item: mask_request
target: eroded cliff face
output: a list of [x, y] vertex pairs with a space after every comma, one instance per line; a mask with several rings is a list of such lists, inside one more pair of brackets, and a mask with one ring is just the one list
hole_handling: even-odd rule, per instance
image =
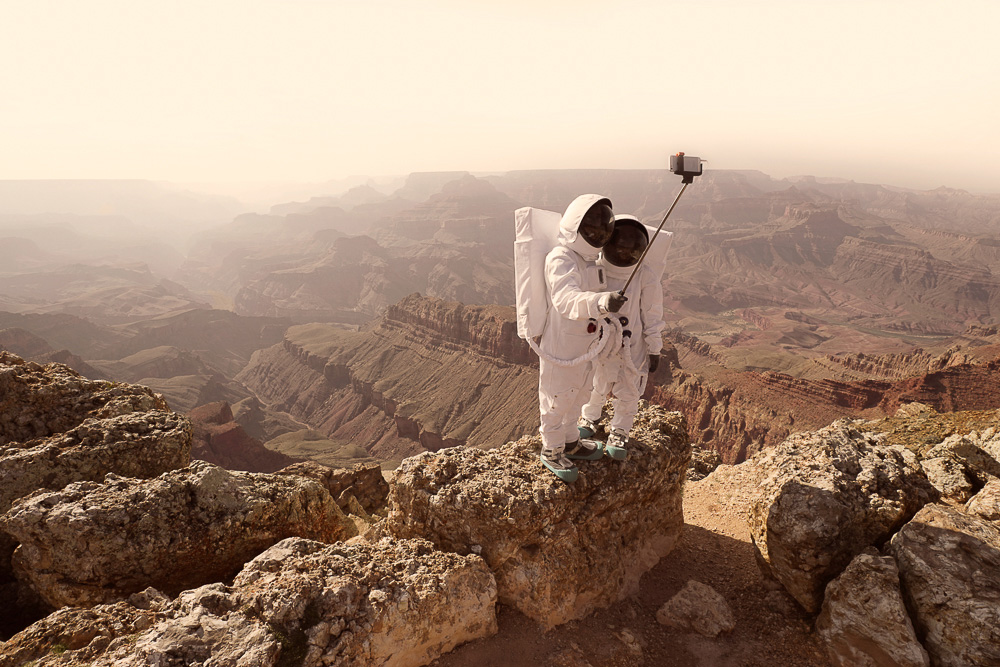
[[357, 332], [318, 323], [289, 328], [282, 343], [257, 353], [237, 378], [273, 410], [285, 411], [335, 440], [351, 441], [383, 459], [401, 458], [422, 451], [463, 444], [479, 447], [492, 447], [533, 431], [537, 426], [537, 365], [527, 345], [517, 338], [513, 307], [470, 306], [412, 294], [388, 309], [386, 314], [372, 329]]

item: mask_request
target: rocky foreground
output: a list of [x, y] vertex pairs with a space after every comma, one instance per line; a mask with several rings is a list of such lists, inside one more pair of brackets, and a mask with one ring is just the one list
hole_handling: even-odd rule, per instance
[[[4, 601], [0, 667], [56, 665], [508, 665], [996, 665], [1000, 657], [1000, 411], [939, 414], [919, 404], [906, 405], [893, 419], [839, 422], [817, 431], [799, 434], [741, 464], [719, 467], [689, 446], [683, 416], [643, 403], [627, 462], [582, 462], [579, 482], [566, 486], [545, 473], [537, 459], [537, 437], [526, 437], [491, 450], [447, 448], [406, 459], [387, 485], [375, 467], [336, 472], [315, 464], [297, 464], [273, 474], [230, 471], [190, 457], [191, 428], [142, 388], [86, 380], [56, 363], [43, 367], [5, 354], [0, 357], [0, 488], [10, 495], [0, 519], [7, 550], [0, 579]], [[639, 614], [631, 601], [647, 599], [667, 566], [679, 584], [652, 612]], [[676, 553], [679, 545], [711, 545], [710, 551]], [[125, 468], [122, 461], [156, 461], [159, 466]], [[737, 569], [754, 554], [757, 574]]]
[[[452, 448], [407, 459], [389, 486], [376, 484], [363, 468], [346, 477], [313, 464], [297, 464], [275, 474], [228, 471], [203, 461], [171, 460], [167, 472], [126, 475], [116, 469], [87, 466], [88, 473], [46, 476], [14, 498], [0, 520], [0, 529], [17, 548], [8, 560], [6, 627], [18, 631], [1, 646], [0, 666], [41, 665], [213, 664], [224, 665], [426, 664], [460, 644], [495, 634], [498, 601], [512, 606], [544, 628], [585, 616], [634, 592], [643, 574], [672, 549], [682, 530], [681, 491], [691, 453], [681, 415], [651, 408], [640, 417], [629, 462], [586, 462], [577, 485], [565, 486], [546, 472], [537, 459], [538, 437], [524, 438], [492, 451]], [[61, 404], [89, 405], [109, 385], [77, 377], [65, 367], [41, 366], [8, 355], [2, 359], [5, 378], [25, 396], [54, 376], [66, 381], [51, 392]], [[106, 448], [138, 446], [135, 456], [154, 447], [147, 438], [100, 436], [102, 423], [83, 415], [66, 428], [87, 428], [88, 440], [46, 432], [24, 442], [11, 432], [0, 462], [38, 447], [79, 449], [100, 462]], [[181, 429], [166, 429], [158, 412], [143, 433], [178, 443], [184, 459], [190, 450], [191, 432], [174, 412]], [[577, 573], [600, 568], [602, 574], [582, 586]], [[139, 422], [144, 412], [126, 415]]]

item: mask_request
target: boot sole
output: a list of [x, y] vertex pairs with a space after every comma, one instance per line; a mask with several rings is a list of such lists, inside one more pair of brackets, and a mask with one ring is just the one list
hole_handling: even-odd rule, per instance
[[546, 460], [539, 458], [543, 465], [559, 479], [567, 483], [575, 482], [578, 478], [578, 469], [575, 467], [568, 469], [557, 468], [553, 466]]

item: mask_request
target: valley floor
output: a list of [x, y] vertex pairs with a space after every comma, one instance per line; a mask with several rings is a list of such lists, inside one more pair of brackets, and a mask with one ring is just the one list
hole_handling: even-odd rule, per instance
[[[685, 529], [675, 549], [641, 580], [639, 592], [613, 606], [545, 633], [536, 623], [507, 606], [500, 605], [498, 635], [463, 646], [432, 663], [436, 667], [504, 667], [538, 665], [557, 667], [774, 667], [825, 667], [829, 665], [824, 649], [811, 629], [813, 621], [782, 591], [769, 586], [757, 567], [745, 517], [749, 491], [757, 484], [750, 466], [723, 466], [704, 480], [686, 483], [684, 498]], [[711, 586], [727, 600], [737, 621], [734, 631], [714, 638], [674, 630], [658, 623], [656, 611], [692, 579]], [[580, 576], [602, 576], [599, 571]]]

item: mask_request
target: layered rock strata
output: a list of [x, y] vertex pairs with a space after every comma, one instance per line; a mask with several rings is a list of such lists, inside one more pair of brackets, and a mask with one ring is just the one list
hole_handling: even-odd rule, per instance
[[230, 470], [242, 470], [250, 472], [275, 472], [300, 460], [269, 449], [259, 441], [249, 435], [240, 424], [235, 421], [229, 402], [221, 401], [203, 405], [191, 410], [188, 414], [193, 426], [193, 440], [192, 457], [212, 463]]
[[[539, 438], [531, 436], [489, 451], [455, 447], [406, 459], [395, 474], [389, 497], [389, 514], [382, 530], [399, 538], [422, 536], [444, 551], [481, 554], [497, 578], [499, 600], [550, 628], [617, 601], [637, 587], [640, 577], [673, 548], [683, 526], [682, 489], [690, 453], [683, 416], [654, 407], [639, 413], [632, 434], [628, 459], [622, 463], [608, 459], [580, 463], [580, 477], [574, 484], [561, 484], [539, 463]], [[580, 572], [601, 573], [597, 576], [580, 577]]]
[[902, 667], [929, 667], [930, 663], [927, 652], [918, 641], [899, 590], [899, 571], [892, 557], [880, 556], [877, 550], [871, 548], [855, 557], [844, 571], [827, 586], [822, 611], [816, 622], [816, 630], [826, 643], [831, 662], [839, 667], [879, 667], [887, 665]]
[[13, 559], [14, 571], [54, 607], [66, 605], [90, 605], [117, 600], [151, 585], [172, 595], [187, 588], [230, 578], [243, 564], [269, 546], [289, 536], [302, 536], [329, 542], [354, 534], [354, 528], [320, 484], [300, 477], [231, 472], [204, 462], [195, 462], [190, 466], [147, 481], [108, 475], [103, 484], [79, 481], [59, 491], [36, 494], [19, 502], [0, 519], [0, 526], [20, 542]]
[[524, 342], [517, 338], [513, 307], [471, 306], [412, 295], [389, 309], [384, 318], [369, 330], [356, 332], [330, 325], [305, 325], [289, 328], [282, 344], [256, 353], [248, 366], [236, 377], [272, 409], [286, 412], [335, 440], [351, 441], [382, 459], [402, 458], [422, 451], [460, 445], [488, 447], [502, 444], [537, 429], [537, 367], [530, 365], [531, 354]]
[[784, 443], [755, 459], [754, 463], [763, 469], [765, 475], [750, 505], [748, 517], [751, 536], [763, 568], [783, 585], [802, 607], [812, 613], [819, 612], [826, 584], [841, 572], [853, 558], [865, 548], [886, 541], [923, 506], [937, 497], [920, 467], [915, 455], [901, 447], [886, 447], [844, 422], [838, 422], [826, 428], [790, 437]]
[[932, 664], [947, 667], [1000, 664], [1000, 529], [995, 522], [963, 513], [956, 508], [933, 504], [924, 508], [894, 536], [887, 550], [898, 563], [903, 596], [913, 615], [917, 633], [931, 657]]
[[[67, 609], [30, 627], [9, 641], [0, 667], [17, 667], [29, 660], [39, 659], [39, 664], [103, 665], [121, 667], [209, 664], [219, 667], [344, 666], [392, 665], [402, 667], [425, 665], [459, 644], [496, 633], [496, 583], [480, 557], [441, 553], [424, 540], [384, 541], [377, 544], [330, 545], [293, 537], [271, 547], [246, 565], [229, 586], [218, 583], [182, 592], [173, 602], [150, 590], [130, 597], [128, 601], [82, 610]], [[53, 655], [52, 645], [59, 645], [61, 654]]]

